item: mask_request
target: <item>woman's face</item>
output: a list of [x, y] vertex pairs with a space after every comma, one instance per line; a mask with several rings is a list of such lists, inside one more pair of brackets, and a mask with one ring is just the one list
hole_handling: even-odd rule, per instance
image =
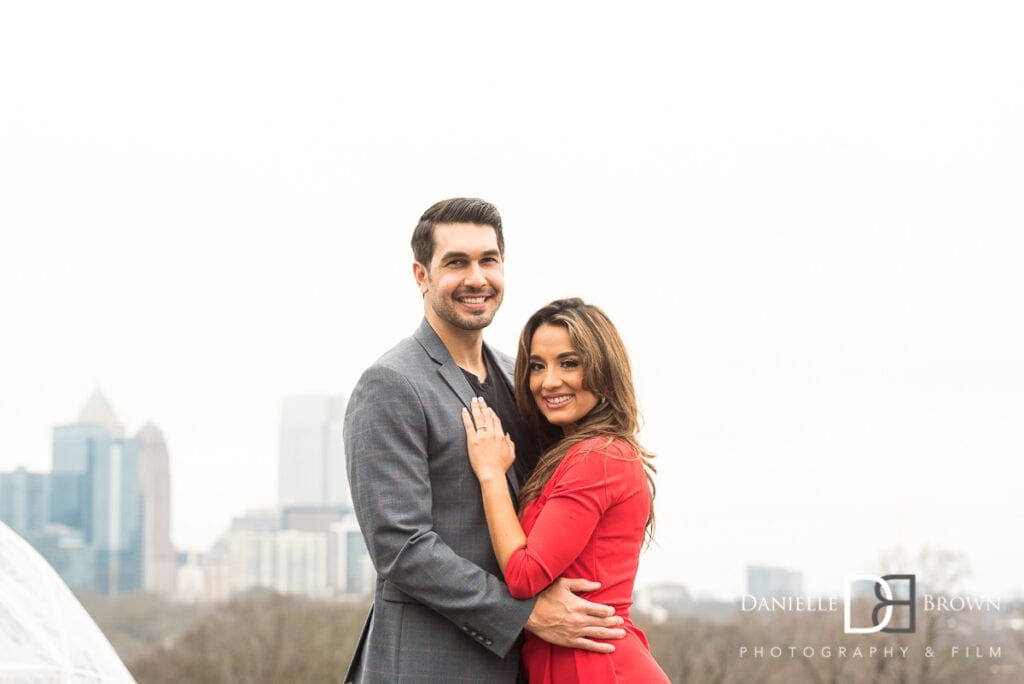
[[598, 402], [596, 395], [583, 387], [584, 370], [581, 357], [572, 346], [568, 330], [562, 325], [543, 324], [535, 331], [530, 344], [529, 369], [529, 384], [531, 393], [540, 411], [550, 423], [562, 427], [568, 434], [576, 423], [590, 412]]

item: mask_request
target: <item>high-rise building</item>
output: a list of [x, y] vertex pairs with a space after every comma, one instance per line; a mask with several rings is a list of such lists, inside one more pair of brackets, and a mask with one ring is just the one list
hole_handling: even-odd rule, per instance
[[216, 544], [212, 558], [226, 563], [228, 571], [229, 593], [243, 592], [256, 587], [273, 587], [275, 583], [276, 568], [275, 561], [276, 536], [280, 528], [280, 512], [274, 509], [248, 510], [244, 515], [233, 518], [229, 530]]
[[799, 595], [803, 593], [803, 582], [802, 573], [782, 568], [763, 566], [747, 566], [747, 593], [758, 598], [773, 598]]
[[208, 553], [182, 552], [178, 555], [174, 597], [176, 600], [191, 603], [213, 603], [227, 601], [231, 598], [230, 567], [226, 546], [226, 538], [222, 538]]
[[275, 577], [273, 588], [281, 593], [298, 594], [315, 597], [328, 597], [332, 592], [327, 583], [327, 535], [321, 532], [285, 529], [275, 533], [274, 553]]
[[201, 557], [183, 558], [178, 568], [179, 582], [175, 595], [181, 600], [196, 602], [223, 601], [233, 595], [257, 588], [272, 589], [279, 592], [316, 597], [365, 598], [372, 590], [376, 577], [354, 516], [346, 507], [296, 506], [283, 509], [252, 510], [234, 518], [227, 532], [219, 538], [209, 552]]
[[349, 513], [340, 520], [330, 525], [328, 536], [328, 567], [327, 582], [336, 594], [365, 597], [372, 594], [376, 579], [376, 574], [354, 514]]
[[659, 583], [634, 590], [634, 605], [637, 611], [646, 614], [656, 624], [662, 624], [671, 618], [684, 616], [693, 608], [693, 601], [688, 591], [683, 585], [674, 583]]
[[278, 473], [279, 491], [278, 506], [351, 506], [345, 467], [342, 437], [345, 403], [344, 397], [321, 394], [310, 394], [285, 398], [283, 402], [280, 427]]
[[82, 425], [95, 425], [103, 428], [111, 439], [123, 439], [125, 434], [123, 425], [117, 416], [106, 396], [97, 388], [89, 398], [79, 413], [78, 423]]
[[142, 526], [143, 504], [139, 478], [139, 445], [136, 439], [120, 439], [113, 441], [108, 452], [97, 456], [91, 466], [93, 533], [90, 541], [98, 553], [97, 583], [96, 590], [109, 595], [141, 589], [143, 576], [142, 557]]
[[12, 472], [0, 473], [0, 520], [7, 524], [10, 528], [23, 537], [42, 528], [49, 521], [50, 493], [50, 473], [32, 473], [23, 468], [19, 468]]
[[162, 432], [151, 422], [142, 427], [136, 436], [139, 446], [139, 481], [143, 504], [142, 524], [144, 588], [155, 593], [169, 594], [174, 591], [176, 568], [176, 554], [170, 539], [170, 482], [167, 446]]
[[[139, 441], [125, 438], [123, 427], [103, 394], [97, 390], [86, 403], [77, 423], [53, 428], [53, 470], [50, 489], [50, 521], [80, 534], [81, 543], [95, 554], [94, 589], [107, 595], [142, 588], [142, 498], [139, 473]], [[72, 568], [60, 566], [68, 556], [62, 553], [47, 558], [62, 575], [68, 577]], [[69, 530], [64, 530], [56, 539], [70, 539]], [[54, 548], [67, 548], [66, 541]], [[73, 557], [80, 559], [84, 555], [76, 552]], [[80, 578], [88, 575], [75, 570]]]
[[98, 554], [95, 547], [87, 544], [81, 531], [61, 524], [51, 523], [40, 529], [27, 535], [26, 539], [52, 566], [71, 589], [96, 591], [97, 586]]
[[50, 517], [51, 521], [80, 531], [88, 543], [92, 537], [92, 486], [90, 478], [90, 465], [109, 452], [112, 440], [109, 433], [102, 425], [75, 424], [54, 427], [53, 432]]
[[281, 518], [283, 530], [321, 533], [326, 541], [326, 559], [325, 592], [336, 595], [363, 596], [370, 593], [375, 582], [376, 576], [354, 514], [349, 507], [289, 507], [282, 511]]
[[228, 573], [229, 593], [233, 594], [259, 587], [268, 588], [284, 593], [302, 594], [309, 596], [326, 596], [331, 593], [327, 583], [327, 537], [326, 532], [315, 528], [323, 526], [316, 516], [306, 518], [308, 529], [282, 529], [282, 513], [275, 510], [255, 510], [233, 519], [231, 528], [217, 543], [208, 564], [221, 563], [226, 565]]
[[0, 518], [25, 537], [51, 564], [71, 587], [113, 594], [145, 588], [160, 593], [172, 593], [177, 563], [169, 536], [169, 480], [167, 448], [161, 432], [151, 423], [143, 427], [135, 438], [126, 438], [123, 426], [105, 396], [97, 389], [85, 403], [76, 422], [53, 428], [52, 473], [29, 473], [22, 468], [11, 473], [0, 473]]

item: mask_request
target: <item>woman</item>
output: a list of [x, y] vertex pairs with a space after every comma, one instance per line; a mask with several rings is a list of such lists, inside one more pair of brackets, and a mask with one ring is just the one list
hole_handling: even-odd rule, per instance
[[540, 434], [547, 448], [520, 494], [521, 515], [517, 518], [504, 474], [514, 461], [514, 444], [502, 429], [499, 417], [480, 399], [474, 399], [471, 414], [463, 412], [472, 467], [479, 480], [492, 544], [511, 594], [519, 599], [535, 596], [560, 576], [579, 577], [601, 582], [600, 589], [585, 596], [588, 600], [612, 606], [623, 619], [627, 637], [614, 643], [615, 653], [602, 654], [551, 645], [527, 633], [522, 652], [522, 668], [528, 682], [669, 682], [651, 655], [645, 635], [630, 622], [629, 607], [641, 547], [653, 524], [651, 455], [637, 443], [638, 415], [628, 357], [618, 332], [603, 311], [576, 298], [554, 301], [531, 316], [521, 335], [515, 371], [517, 406], [528, 424]]

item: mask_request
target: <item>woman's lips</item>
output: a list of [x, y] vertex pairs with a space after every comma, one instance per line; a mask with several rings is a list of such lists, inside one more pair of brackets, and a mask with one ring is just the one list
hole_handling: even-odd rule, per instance
[[544, 396], [542, 397], [547, 407], [553, 410], [560, 409], [571, 403], [574, 395], [568, 394], [556, 395]]

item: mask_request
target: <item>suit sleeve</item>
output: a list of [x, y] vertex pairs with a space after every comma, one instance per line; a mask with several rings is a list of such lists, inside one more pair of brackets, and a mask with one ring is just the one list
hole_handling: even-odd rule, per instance
[[376, 570], [386, 582], [447, 618], [481, 645], [502, 658], [511, 649], [533, 609], [534, 601], [513, 600], [503, 582], [471, 561], [456, 554], [432, 528], [432, 486], [428, 464], [428, 425], [421, 401], [408, 379], [392, 369], [375, 365], [365, 372], [352, 394], [346, 416], [344, 435], [348, 474], [355, 512]]
[[570, 451], [566, 456], [566, 462], [554, 476], [558, 478], [553, 484], [541, 511], [524, 545], [513, 553], [505, 567], [505, 578], [512, 596], [522, 598], [535, 596], [546, 588], [576, 560], [589, 542], [603, 513], [617, 500], [624, 489], [625, 471], [622, 461], [609, 457], [601, 451]]

